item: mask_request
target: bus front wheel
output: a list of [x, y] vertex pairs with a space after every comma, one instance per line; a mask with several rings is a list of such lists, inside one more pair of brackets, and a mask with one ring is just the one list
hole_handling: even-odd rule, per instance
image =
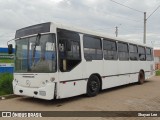
[[87, 96], [91, 97], [95, 96], [99, 93], [100, 87], [100, 82], [99, 78], [95, 75], [92, 75], [89, 79], [87, 85]]
[[141, 70], [139, 73], [138, 79], [138, 83], [141, 84], [143, 84], [145, 80], [145, 75], [143, 71]]

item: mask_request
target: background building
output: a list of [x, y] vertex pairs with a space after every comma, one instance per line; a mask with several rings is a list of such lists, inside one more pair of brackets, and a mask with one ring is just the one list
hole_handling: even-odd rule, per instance
[[154, 50], [154, 57], [155, 65], [155, 69], [160, 69], [160, 49], [158, 50]]

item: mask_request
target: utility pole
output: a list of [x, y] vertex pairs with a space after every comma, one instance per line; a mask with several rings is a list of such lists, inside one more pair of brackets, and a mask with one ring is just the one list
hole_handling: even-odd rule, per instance
[[118, 37], [118, 27], [116, 25], [115, 29], [116, 27], [115, 35], [116, 33], [116, 37]]
[[143, 43], [146, 44], [146, 20], [147, 22], [146, 16], [146, 12], [144, 12], [144, 34]]

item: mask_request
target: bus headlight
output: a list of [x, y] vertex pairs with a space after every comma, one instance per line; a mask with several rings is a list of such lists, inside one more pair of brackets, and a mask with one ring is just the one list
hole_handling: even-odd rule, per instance
[[42, 81], [42, 85], [45, 85], [49, 83], [54, 81], [56, 79], [54, 78], [49, 79], [51, 80], [46, 80]]
[[18, 83], [18, 80], [16, 79], [14, 79], [15, 83]]
[[41, 84], [45, 85], [50, 81], [48, 80], [46, 80], [41, 82], [43, 83]]
[[48, 83], [50, 81], [47, 80], [44, 82]]
[[53, 82], [54, 82], [55, 78], [53, 77], [51, 77], [50, 81]]
[[46, 84], [43, 80], [42, 84], [45, 85]]

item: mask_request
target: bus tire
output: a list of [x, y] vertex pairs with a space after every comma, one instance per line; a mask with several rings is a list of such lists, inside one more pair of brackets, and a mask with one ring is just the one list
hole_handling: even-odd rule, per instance
[[138, 84], [140, 84], [140, 85], [144, 83], [145, 79], [145, 75], [144, 71], [141, 70], [139, 73], [138, 78]]
[[91, 97], [95, 96], [99, 93], [100, 89], [100, 82], [99, 78], [95, 75], [94, 75], [90, 76], [90, 78], [88, 79], [87, 88], [87, 96]]

